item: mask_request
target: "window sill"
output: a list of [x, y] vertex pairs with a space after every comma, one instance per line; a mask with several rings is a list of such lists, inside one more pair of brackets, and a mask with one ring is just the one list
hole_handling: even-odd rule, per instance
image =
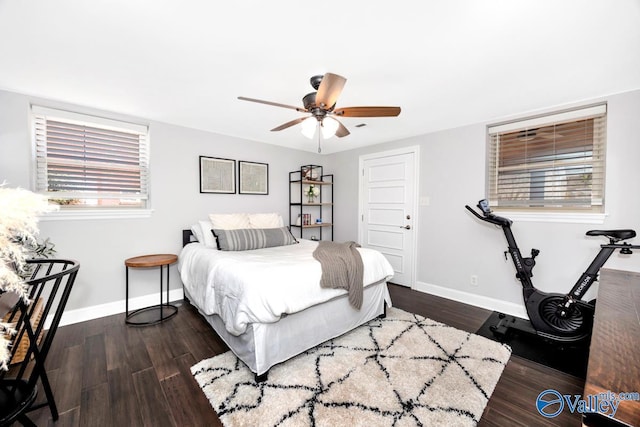
[[64, 210], [59, 210], [43, 214], [39, 218], [40, 221], [76, 220], [116, 219], [138, 219], [151, 217], [153, 210], [151, 209], [92, 209]]
[[542, 222], [565, 223], [592, 224], [604, 224], [604, 220], [609, 215], [606, 213], [578, 213], [556, 212], [533, 212], [505, 211], [497, 209], [493, 212], [497, 215], [506, 217], [517, 222]]

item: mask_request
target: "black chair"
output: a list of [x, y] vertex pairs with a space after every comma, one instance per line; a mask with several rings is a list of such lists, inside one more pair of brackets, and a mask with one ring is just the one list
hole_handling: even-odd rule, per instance
[[[16, 324], [17, 333], [11, 338], [9, 366], [7, 371], [0, 370], [0, 426], [9, 425], [16, 421], [28, 426], [36, 425], [27, 417], [26, 413], [48, 405], [54, 421], [58, 419], [58, 412], [45, 369], [45, 362], [80, 266], [76, 261], [57, 259], [28, 260], [30, 279], [26, 282], [30, 303], [26, 304], [22, 299], [18, 300], [3, 320]], [[39, 379], [47, 400], [43, 404], [34, 405], [37, 395]], [[46, 331], [44, 326], [50, 318], [51, 322]], [[10, 294], [4, 293], [1, 298], [10, 298]]]

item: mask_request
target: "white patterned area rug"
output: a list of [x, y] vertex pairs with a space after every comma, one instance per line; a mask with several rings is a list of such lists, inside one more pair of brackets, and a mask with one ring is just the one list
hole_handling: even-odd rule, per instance
[[190, 369], [225, 426], [296, 426], [473, 426], [478, 422], [512, 351], [507, 346], [398, 309], [390, 308], [385, 319], [375, 319], [344, 335], [324, 343], [271, 369], [266, 382], [255, 383], [253, 373], [230, 352], [199, 362]]

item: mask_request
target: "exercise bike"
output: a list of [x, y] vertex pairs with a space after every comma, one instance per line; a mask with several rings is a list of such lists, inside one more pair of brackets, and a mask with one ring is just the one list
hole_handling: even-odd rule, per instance
[[523, 258], [511, 230], [512, 221], [506, 218], [494, 215], [489, 207], [488, 201], [483, 199], [479, 201], [477, 206], [483, 215], [467, 205], [466, 209], [480, 220], [502, 227], [508, 244], [508, 251], [516, 268], [516, 277], [522, 283], [525, 306], [529, 321], [517, 317], [500, 314], [500, 322], [490, 328], [496, 337], [503, 339], [513, 330], [533, 334], [555, 343], [579, 343], [591, 336], [595, 304], [595, 300], [588, 302], [581, 299], [596, 280], [600, 269], [617, 249], [623, 254], [632, 254], [632, 249], [640, 249], [640, 245], [632, 245], [628, 243], [619, 243], [636, 236], [636, 232], [630, 229], [608, 230], [589, 230], [585, 235], [608, 237], [609, 243], [600, 245], [600, 250], [585, 272], [580, 277], [568, 294], [542, 292], [535, 288], [532, 281], [535, 259], [541, 251], [532, 248], [530, 257]]

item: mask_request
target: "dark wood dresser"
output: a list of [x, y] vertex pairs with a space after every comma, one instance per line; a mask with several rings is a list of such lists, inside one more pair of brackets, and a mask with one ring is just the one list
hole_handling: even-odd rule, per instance
[[640, 273], [607, 269], [603, 269], [600, 274], [599, 285], [584, 394], [583, 397], [603, 393], [630, 393], [631, 400], [621, 400], [613, 418], [597, 414], [586, 415], [583, 421], [585, 426], [640, 426], [640, 400], [634, 399], [640, 391]]

